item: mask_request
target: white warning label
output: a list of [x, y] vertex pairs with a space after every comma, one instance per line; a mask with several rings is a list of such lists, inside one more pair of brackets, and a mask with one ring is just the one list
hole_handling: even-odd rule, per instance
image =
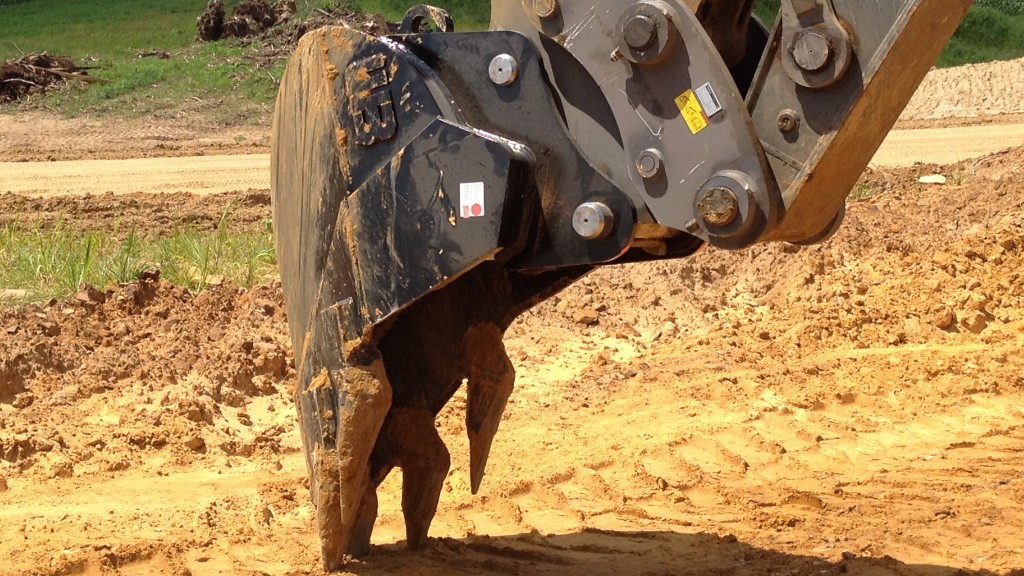
[[704, 110], [705, 115], [709, 118], [722, 111], [723, 108], [712, 88], [709, 82], [695, 89], [694, 91], [700, 103]]
[[484, 182], [477, 182], [473, 183], [460, 183], [460, 213], [462, 218], [480, 217], [485, 215], [485, 207]]

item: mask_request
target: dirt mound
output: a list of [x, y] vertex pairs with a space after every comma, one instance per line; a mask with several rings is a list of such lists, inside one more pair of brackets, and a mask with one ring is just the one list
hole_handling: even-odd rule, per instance
[[224, 30], [225, 10], [223, 0], [210, 0], [206, 7], [197, 19], [197, 33], [196, 40], [206, 42], [219, 40], [223, 35]]
[[1024, 83], [1024, 58], [1016, 60], [964, 65], [956, 68], [934, 69], [927, 75], [900, 118], [900, 125], [911, 125], [915, 122], [936, 121], [948, 122], [952, 119], [977, 119], [996, 116], [1024, 114], [1024, 99], [1020, 98], [1016, 87]]
[[[196, 296], [160, 280], [158, 273], [145, 273], [139, 280], [106, 292], [87, 287], [68, 300], [0, 312], [5, 344], [0, 352], [0, 403], [16, 410], [13, 414], [0, 410], [0, 458], [27, 477], [51, 477], [119, 470], [138, 464], [148, 450], [161, 450], [175, 462], [185, 462], [210, 448], [229, 454], [275, 453], [281, 430], [272, 426], [252, 431], [244, 408], [257, 397], [279, 402], [285, 397], [285, 383], [292, 373], [289, 350], [280, 330], [283, 315], [279, 289], [271, 287], [245, 292], [230, 286], [216, 286]], [[80, 426], [66, 427], [65, 422], [81, 422]], [[229, 421], [242, 427], [224, 427]]]
[[[867, 197], [849, 203], [848, 216], [838, 236], [826, 244], [804, 248], [782, 244], [762, 245], [734, 253], [710, 248], [693, 257], [677, 262], [600, 270], [547, 305], [571, 323], [581, 309], [628, 310], [623, 316], [605, 312], [598, 315], [606, 330], [655, 334], [668, 322], [675, 326], [668, 331], [742, 330], [807, 351], [854, 347], [921, 344], [956, 334], [986, 334], [991, 327], [999, 338], [1003, 329], [1023, 320], [1024, 290], [1019, 284], [1024, 262], [1024, 198], [1015, 192], [1024, 188], [1024, 147], [971, 163], [951, 166], [920, 165], [906, 169], [867, 172], [858, 186]], [[920, 176], [943, 173], [960, 183], [938, 186], [919, 183]], [[757, 320], [765, 314], [772, 316], [777, 328]], [[642, 307], [632, 305], [638, 296]]]
[[205, 42], [214, 41], [224, 38], [246, 38], [264, 33], [275, 25], [289, 20], [296, 12], [295, 0], [280, 0], [275, 7], [265, 0], [247, 0], [233, 7], [231, 18], [226, 18], [225, 7], [222, 0], [211, 0], [197, 19], [197, 40]]
[[45, 52], [27, 55], [17, 59], [9, 60], [0, 65], [0, 104], [8, 103], [23, 98], [34, 91], [44, 90], [49, 87], [65, 85], [69, 80], [88, 81], [90, 78], [84, 68], [77, 66], [70, 57], [49, 55]]
[[211, 0], [197, 20], [197, 41], [214, 41], [225, 38], [252, 39], [256, 38], [274, 45], [275, 54], [285, 48], [294, 46], [302, 35], [311, 30], [331, 25], [356, 26], [372, 34], [385, 34], [397, 30], [397, 25], [389, 25], [380, 14], [363, 14], [344, 7], [336, 7], [328, 10], [316, 9], [311, 17], [303, 20], [295, 18], [297, 11], [294, 0], [279, 0], [274, 6], [266, 0], [247, 0], [233, 7], [231, 17], [227, 18], [222, 0]]
[[244, 38], [263, 33], [278, 22], [278, 12], [274, 7], [264, 0], [248, 0], [233, 7], [232, 17], [224, 22], [224, 37]]
[[[602, 268], [526, 315], [511, 328], [506, 344], [519, 376], [489, 462], [489, 475], [478, 496], [469, 492], [464, 394], [459, 393], [437, 419], [453, 460], [427, 551], [405, 554], [399, 478], [384, 483], [373, 555], [350, 568], [358, 574], [590, 573], [881, 574], [1005, 574], [1024, 565], [1017, 536], [1024, 527], [1024, 478], [1019, 471], [1024, 395], [1024, 193], [1024, 148], [971, 163], [868, 172], [836, 238], [819, 247], [759, 246], [738, 253], [708, 249], [686, 260]], [[70, 300], [0, 312], [0, 464], [0, 555], [8, 555], [11, 575], [47, 565], [50, 573], [111, 570], [125, 572], [319, 574], [314, 524], [290, 391], [295, 380], [278, 286], [242, 291], [221, 285], [196, 297], [151, 276], [109, 292], [83, 291]], [[920, 184], [920, 175], [945, 173], [946, 186]]]

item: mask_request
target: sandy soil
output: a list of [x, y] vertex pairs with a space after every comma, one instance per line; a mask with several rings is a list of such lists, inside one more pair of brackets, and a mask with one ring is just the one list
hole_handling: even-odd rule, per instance
[[[0, 115], [0, 193], [50, 197], [78, 195], [186, 192], [194, 194], [213, 194], [250, 189], [269, 190], [269, 128], [264, 126], [218, 127], [180, 121], [63, 119], [36, 112], [19, 115]], [[1024, 80], [1024, 59], [932, 71], [871, 163], [875, 166], [907, 166], [919, 162], [951, 164], [1024, 144], [1024, 101], [1013, 88]]]
[[[479, 495], [469, 494], [463, 396], [457, 395], [437, 420], [454, 462], [426, 551], [404, 552], [397, 473], [381, 489], [381, 513], [371, 557], [347, 567], [360, 575], [510, 574], [949, 575], [1024, 574], [1024, 214], [1024, 147], [953, 167], [928, 165], [867, 171], [862, 186], [871, 196], [849, 203], [847, 222], [835, 238], [819, 247], [764, 246], [736, 253], [708, 250], [685, 261], [603, 268], [522, 318], [510, 331], [507, 345], [519, 376]], [[193, 296], [152, 276], [134, 283], [35, 306], [0, 309], [0, 554], [0, 574], [320, 574], [319, 561], [291, 395], [295, 380], [278, 285], [245, 291], [223, 285]], [[120, 217], [214, 222], [227, 202], [245, 203], [251, 215], [239, 225], [257, 226], [270, 211], [259, 191], [199, 198], [102, 195], [85, 199], [0, 196], [0, 213], [22, 205], [54, 215], [64, 202], [90, 226], [111, 225]], [[947, 186], [919, 185], [918, 176], [937, 172], [955, 176]], [[581, 310], [598, 322], [578, 324]]]
[[[185, 192], [196, 195], [219, 194], [242, 190], [269, 190], [269, 154], [249, 154], [120, 159], [13, 162], [0, 162], [0, 193], [43, 198], [109, 194], [163, 194], [171, 192]], [[872, 165], [878, 167], [908, 166], [922, 162], [951, 164], [1024, 145], [1024, 124], [995, 122], [987, 124], [893, 130], [873, 158]]]
[[269, 126], [233, 126], [229, 128], [209, 125], [189, 119], [155, 121], [147, 119], [98, 119], [85, 118], [67, 119], [41, 112], [0, 115], [0, 160], [7, 162], [119, 159], [193, 156], [208, 154], [240, 154], [269, 151]]
[[992, 124], [899, 130], [895, 130], [890, 133], [872, 160], [872, 165], [882, 167], [910, 166], [916, 163], [954, 164], [1010, 148], [1024, 146], [1024, 124], [998, 124]]
[[1019, 87], [1024, 76], [1024, 59], [968, 65], [956, 68], [931, 70], [901, 116], [899, 127], [922, 126], [929, 122], [940, 125], [972, 123], [984, 123], [1001, 118], [1019, 122], [1024, 112], [1024, 99], [1020, 98]]
[[138, 192], [153, 194], [184, 191], [200, 195], [251, 189], [269, 189], [270, 160], [267, 154], [251, 155], [229, 155], [111, 160], [83, 160], [44, 162], [0, 162], [0, 174], [5, 174], [0, 186], [0, 193], [11, 193], [24, 196], [45, 197], [108, 193], [122, 194]]

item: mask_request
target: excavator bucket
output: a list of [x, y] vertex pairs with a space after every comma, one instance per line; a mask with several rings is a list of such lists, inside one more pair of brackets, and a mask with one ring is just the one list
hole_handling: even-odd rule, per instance
[[521, 250], [534, 229], [539, 207], [532, 175], [534, 157], [516, 142], [460, 124], [444, 85], [414, 56], [391, 41], [344, 28], [327, 28], [305, 35], [283, 79], [275, 113], [273, 169], [275, 233], [299, 378], [297, 405], [326, 566], [336, 568], [344, 555], [366, 553], [376, 513], [376, 487], [394, 466], [404, 470], [403, 506], [411, 548], [423, 544], [448, 468], [448, 454], [434, 427], [434, 417], [465, 379], [468, 387], [467, 432], [470, 438], [472, 486], [477, 489], [515, 374], [502, 345], [503, 332], [520, 311], [579, 276], [583, 270], [563, 270], [517, 278], [502, 265]]
[[470, 443], [470, 483], [477, 492], [516, 374], [503, 346], [503, 334], [515, 317], [601, 264], [686, 257], [707, 243], [732, 250], [768, 240], [811, 242], [825, 238], [841, 219], [844, 197], [970, 5], [970, 0], [894, 0], [883, 5], [849, 0], [786, 0], [772, 31], [751, 15], [753, 0], [591, 0], [493, 0], [490, 32], [456, 33], [446, 12], [425, 5], [412, 8], [396, 35], [378, 38], [344, 26], [320, 29], [304, 35], [283, 76], [274, 115], [272, 165], [274, 229], [298, 376], [296, 401], [325, 568], [340, 569], [347, 557], [367, 554], [377, 510], [376, 488], [395, 466], [403, 470], [402, 506], [410, 548], [424, 545], [449, 466], [449, 453], [434, 427], [435, 416], [462, 384], [467, 386], [466, 430]]

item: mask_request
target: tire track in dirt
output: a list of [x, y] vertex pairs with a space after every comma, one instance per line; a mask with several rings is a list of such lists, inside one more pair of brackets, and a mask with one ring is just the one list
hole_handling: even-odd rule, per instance
[[266, 152], [269, 147], [269, 130], [264, 126], [226, 126], [212, 125], [203, 118], [190, 117], [170, 119], [66, 118], [39, 112], [20, 112], [16, 114], [0, 114], [0, 160], [20, 162], [141, 158], [194, 156], [205, 154], [238, 154]]

